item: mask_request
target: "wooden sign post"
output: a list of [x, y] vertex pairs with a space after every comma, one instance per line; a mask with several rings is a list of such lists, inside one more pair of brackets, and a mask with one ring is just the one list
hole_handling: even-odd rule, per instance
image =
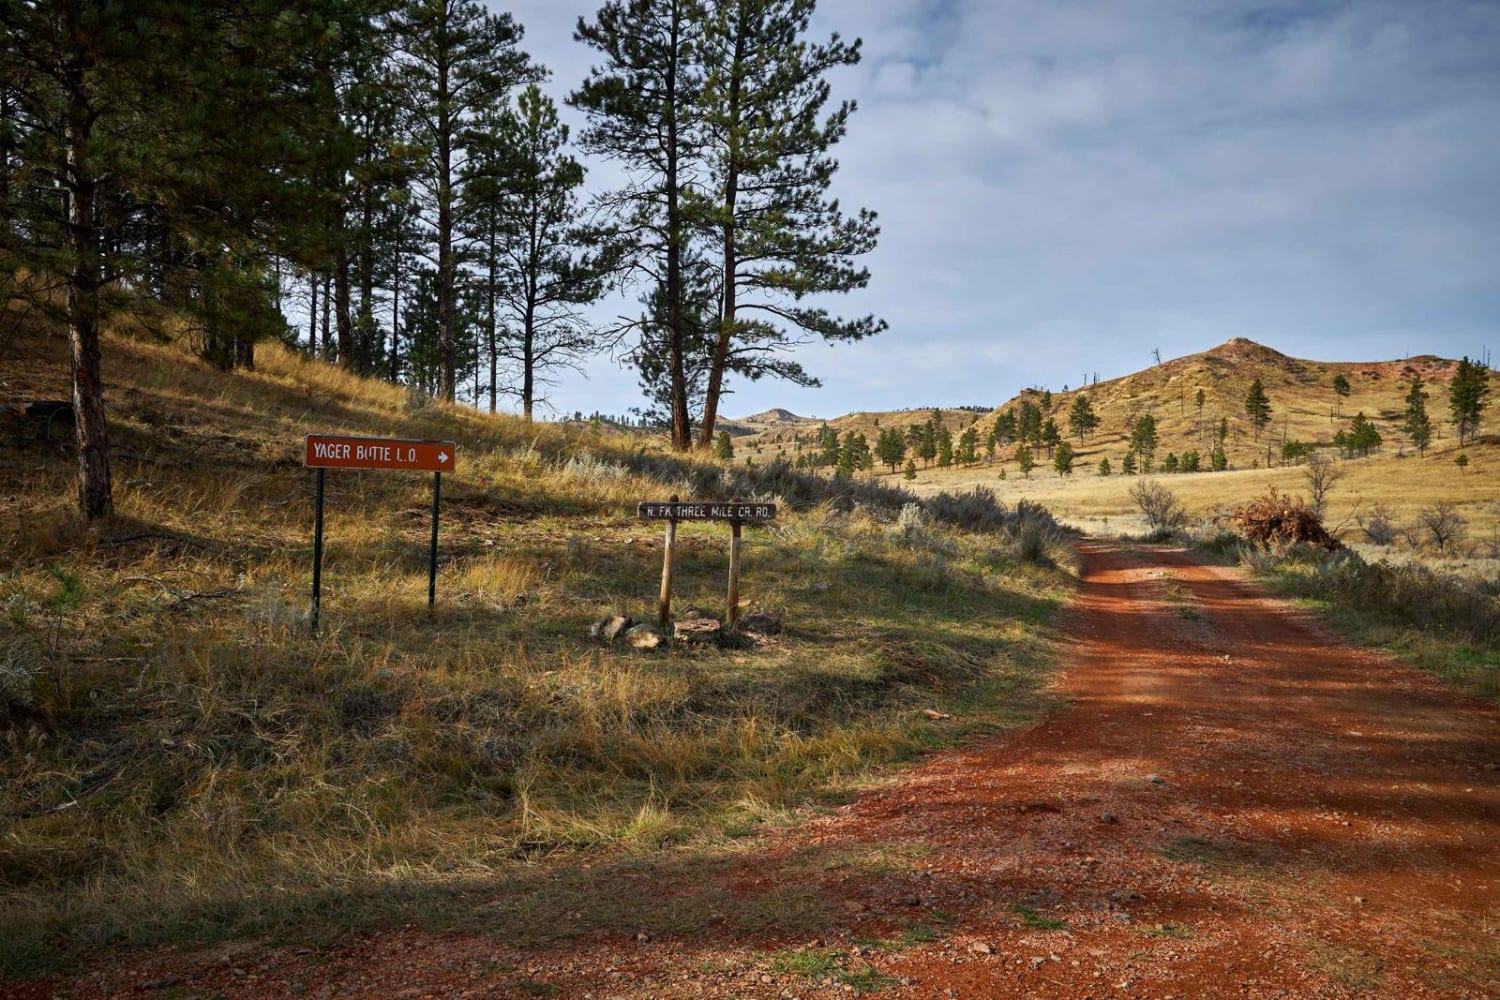
[[643, 520], [663, 520], [667, 521], [663, 571], [659, 605], [659, 623], [664, 629], [670, 620], [671, 586], [677, 522], [681, 520], [710, 521], [729, 521], [731, 526], [730, 565], [729, 570], [727, 624], [734, 625], [738, 618], [742, 528], [744, 523], [759, 523], [775, 519], [776, 506], [772, 504], [729, 502], [681, 502], [675, 494], [668, 503], [643, 502], [638, 505], [638, 517]]
[[453, 471], [456, 466], [456, 445], [452, 442], [317, 435], [308, 435], [305, 440], [304, 466], [318, 469], [317, 480], [311, 618], [312, 632], [317, 631], [320, 616], [325, 486], [326, 469], [430, 471], [434, 473], [429, 569], [428, 610], [434, 608], [441, 476], [444, 471]]

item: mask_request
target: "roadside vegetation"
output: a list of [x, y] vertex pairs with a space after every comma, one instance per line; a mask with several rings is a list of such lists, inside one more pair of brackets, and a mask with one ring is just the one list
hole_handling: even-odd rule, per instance
[[[1359, 526], [1359, 550], [1345, 544], [1326, 530], [1314, 507], [1295, 494], [1281, 493], [1273, 486], [1222, 517], [1190, 526], [1175, 494], [1156, 480], [1142, 480], [1131, 492], [1153, 532], [1145, 540], [1185, 543], [1208, 555], [1242, 564], [1277, 592], [1311, 604], [1348, 639], [1388, 651], [1483, 699], [1500, 704], [1500, 537], [1475, 541], [1466, 536], [1466, 522], [1451, 503], [1438, 500], [1404, 523], [1389, 508], [1379, 508]], [[1164, 523], [1162, 510], [1177, 515], [1175, 528]]]
[[[668, 849], [711, 853], [799, 809], [848, 794], [881, 767], [943, 744], [1031, 719], [1052, 652], [1048, 616], [1071, 591], [1071, 556], [1052, 517], [1035, 505], [1004, 506], [982, 490], [922, 501], [895, 488], [812, 476], [779, 464], [732, 470], [597, 426], [537, 425], [438, 404], [263, 345], [254, 370], [224, 373], [150, 336], [107, 338], [117, 514], [92, 526], [77, 515], [69, 438], [8, 412], [0, 452], [19, 474], [0, 501], [0, 767], [0, 975], [38, 974], [98, 948], [434, 919], [444, 887], [508, 871]], [[743, 630], [718, 643], [642, 650], [589, 637], [589, 626], [606, 614], [652, 619], [662, 559], [661, 526], [636, 521], [635, 503], [670, 496], [764, 500], [781, 505], [773, 526], [745, 530]], [[425, 606], [431, 477], [396, 473], [329, 473], [322, 631], [309, 631], [313, 476], [299, 465], [302, 436], [310, 431], [457, 440], [458, 472], [444, 478], [436, 611]], [[728, 531], [720, 524], [680, 525], [674, 608], [722, 618]], [[67, 396], [63, 341], [38, 333], [7, 345], [28, 397]]]

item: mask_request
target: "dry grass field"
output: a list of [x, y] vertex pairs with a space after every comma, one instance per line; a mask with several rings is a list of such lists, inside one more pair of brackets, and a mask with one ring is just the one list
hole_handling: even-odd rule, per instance
[[[471, 876], [604, 854], [680, 849], [702, 858], [728, 850], [764, 821], [847, 794], [879, 768], [935, 746], [1031, 718], [1052, 653], [1048, 618], [1073, 587], [1065, 548], [1018, 549], [1007, 534], [964, 532], [902, 509], [910, 495], [867, 491], [861, 508], [768, 492], [784, 508], [772, 527], [746, 529], [743, 611], [763, 614], [763, 630], [716, 645], [640, 650], [590, 639], [589, 624], [612, 612], [652, 618], [662, 555], [661, 527], [636, 521], [635, 503], [672, 495], [754, 499], [715, 465], [669, 455], [642, 438], [496, 418], [428, 402], [265, 345], [253, 370], [225, 374], [200, 363], [184, 346], [125, 329], [106, 338], [105, 371], [117, 516], [97, 527], [77, 519], [69, 431], [24, 419], [20, 403], [68, 397], [65, 339], [31, 328], [0, 342], [0, 816], [0, 978], [58, 968], [95, 949], [415, 921], [431, 927], [473, 908], [459, 887]], [[314, 475], [301, 466], [302, 436], [311, 432], [456, 440], [459, 468], [444, 481], [436, 612], [425, 606], [431, 476], [399, 473], [329, 473], [322, 631], [308, 630]], [[680, 530], [675, 605], [723, 615], [727, 528], [686, 524]], [[817, 487], [793, 476], [775, 489]]]

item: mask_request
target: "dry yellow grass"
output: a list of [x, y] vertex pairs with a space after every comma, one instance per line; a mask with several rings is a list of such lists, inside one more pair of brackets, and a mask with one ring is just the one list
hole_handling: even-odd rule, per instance
[[[649, 617], [660, 569], [661, 533], [636, 521], [633, 504], [717, 480], [716, 467], [667, 455], [643, 438], [541, 425], [413, 400], [403, 390], [355, 378], [272, 345], [258, 350], [256, 370], [226, 374], [202, 365], [181, 346], [128, 330], [106, 338], [104, 362], [118, 515], [97, 528], [76, 520], [70, 449], [5, 409], [0, 431], [0, 617], [0, 771], [0, 976], [51, 967], [90, 947], [281, 931], [307, 923], [434, 919], [465, 903], [454, 881], [580, 850], [637, 852], [686, 841], [707, 856], [730, 834], [868, 778], [871, 770], [937, 743], [1025, 718], [1049, 654], [1047, 616], [1069, 591], [1064, 570], [1016, 561], [996, 539], [930, 526], [905, 535], [872, 513], [784, 509], [775, 526], [747, 531], [743, 595], [792, 627], [765, 643], [647, 653], [590, 642], [587, 625], [609, 611]], [[314, 475], [300, 465], [302, 437], [310, 431], [457, 440], [458, 470], [445, 478], [437, 610], [425, 607], [430, 475], [330, 473], [322, 632], [308, 632]], [[37, 330], [5, 343], [5, 401], [67, 397], [65, 341]], [[719, 525], [682, 526], [676, 602], [721, 609], [727, 532]], [[920, 711], [936, 703], [962, 718], [938, 726]]]

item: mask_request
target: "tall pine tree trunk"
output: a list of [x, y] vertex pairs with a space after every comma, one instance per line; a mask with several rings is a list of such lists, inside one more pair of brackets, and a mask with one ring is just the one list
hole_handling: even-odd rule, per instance
[[335, 252], [334, 282], [338, 364], [342, 369], [353, 370], [356, 361], [351, 320], [351, 299], [349, 254], [341, 233], [338, 247]]
[[8, 244], [12, 234], [11, 175], [14, 150], [15, 118], [17, 110], [9, 87], [0, 81], [0, 248]]
[[310, 271], [309, 276], [310, 296], [308, 352], [315, 357], [318, 352], [319, 279], [317, 271]]
[[523, 343], [522, 348], [523, 370], [522, 399], [524, 420], [529, 423], [533, 421], [533, 412], [535, 392], [535, 369], [536, 365], [535, 352], [535, 282], [533, 278], [529, 288], [523, 326]]
[[399, 310], [402, 271], [401, 266], [402, 260], [399, 249], [394, 258], [393, 279], [391, 345], [389, 364], [390, 368], [389, 375], [391, 383], [399, 383], [400, 373], [399, 334], [400, 327]]
[[362, 232], [359, 253], [359, 287], [360, 293], [358, 333], [369, 340], [357, 345], [356, 369], [362, 373], [372, 373], [377, 370], [382, 354], [379, 331], [374, 321], [374, 289], [373, 206], [371, 198], [367, 193], [364, 197]]
[[734, 71], [729, 85], [726, 172], [722, 210], [723, 274], [722, 317], [709, 373], [698, 446], [706, 449], [712, 446], [717, 414], [735, 323], [737, 299], [735, 276], [738, 264], [736, 241], [737, 237], [735, 213], [737, 205], [740, 151], [738, 142], [742, 84], [739, 68], [745, 56], [745, 30], [741, 23], [735, 33]]
[[672, 3], [670, 43], [672, 55], [666, 73], [665, 89], [666, 131], [666, 168], [664, 185], [668, 216], [666, 285], [670, 383], [674, 450], [688, 451], [692, 445], [684, 352], [686, 339], [682, 281], [682, 263], [684, 235], [679, 178], [679, 130], [677, 85], [681, 51], [682, 14], [681, 3]]
[[321, 356], [323, 360], [327, 361], [331, 359], [333, 352], [331, 317], [331, 293], [329, 276], [325, 274], [320, 276], [323, 286], [322, 305]]
[[112, 514], [112, 488], [107, 449], [107, 426], [102, 394], [102, 363], [99, 336], [99, 290], [102, 279], [98, 232], [94, 217], [97, 181], [83, 154], [90, 140], [92, 117], [84, 91], [82, 66], [75, 66], [68, 82], [69, 111], [65, 134], [68, 195], [66, 241], [72, 258], [68, 278], [67, 301], [73, 405], [78, 447], [78, 499], [83, 516], [92, 522]]
[[494, 252], [494, 247], [496, 238], [492, 232], [488, 262], [487, 288], [488, 306], [489, 399], [489, 413], [494, 414], [497, 410], [497, 396], [498, 390], [497, 379], [498, 357], [497, 330], [497, 263]]
[[439, 362], [440, 374], [439, 399], [453, 403], [456, 395], [456, 360], [454, 318], [455, 263], [453, 253], [452, 123], [450, 119], [448, 66], [445, 59], [440, 62], [437, 73], [438, 92], [436, 96], [439, 119], [438, 142], [439, 167], [437, 192], [438, 208], [438, 221], [436, 237], [438, 241], [438, 288]]

